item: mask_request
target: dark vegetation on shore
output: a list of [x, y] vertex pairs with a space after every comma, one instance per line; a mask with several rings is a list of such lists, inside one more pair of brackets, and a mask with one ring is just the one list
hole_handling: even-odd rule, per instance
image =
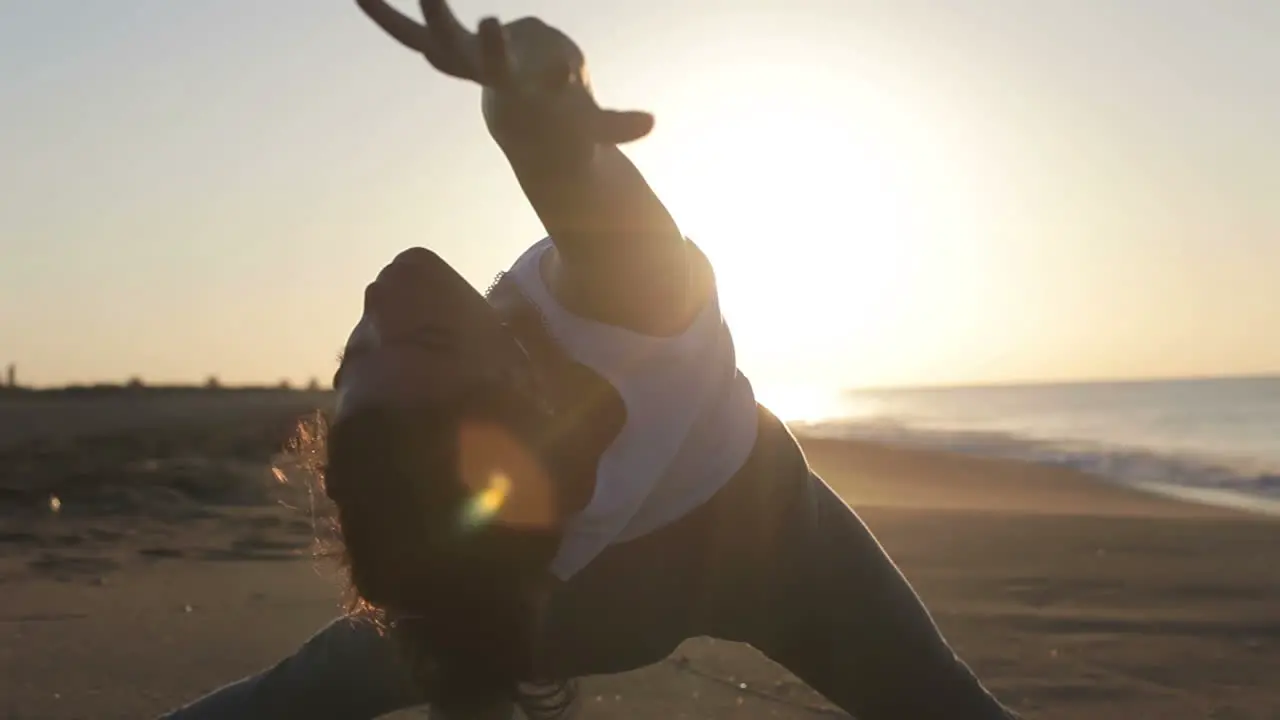
[[0, 385], [0, 399], [13, 398], [51, 398], [134, 395], [223, 394], [233, 394], [326, 393], [330, 390], [314, 381], [305, 386], [298, 387], [285, 382], [272, 385], [224, 385], [212, 379], [201, 385], [173, 384], [149, 385], [135, 379], [125, 383], [72, 384], [64, 386], [37, 388], [21, 386], [15, 387]]

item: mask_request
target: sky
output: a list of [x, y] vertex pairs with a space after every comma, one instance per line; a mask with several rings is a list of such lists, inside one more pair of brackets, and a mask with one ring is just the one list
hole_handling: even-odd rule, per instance
[[[574, 37], [585, 51], [601, 104], [656, 113], [653, 135], [626, 148], [689, 235], [712, 258], [742, 367], [759, 387], [838, 387], [1280, 373], [1280, 158], [1280, 4], [1265, 0], [896, 0], [721, 0], [590, 3], [578, 0], [455, 0], [463, 21], [536, 14]], [[362, 289], [394, 254], [415, 244], [435, 249], [482, 289], [543, 231], [481, 123], [478, 88], [444, 77], [384, 37], [349, 1], [0, 0], [0, 363], [17, 362], [21, 381], [37, 385], [98, 381], [198, 382], [213, 374], [226, 383], [326, 380], [360, 308]]]

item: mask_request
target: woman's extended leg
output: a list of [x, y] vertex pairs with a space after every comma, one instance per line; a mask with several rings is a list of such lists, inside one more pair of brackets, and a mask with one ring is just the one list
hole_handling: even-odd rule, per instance
[[169, 720], [263, 720], [279, 718], [324, 718], [328, 720], [364, 720], [423, 703], [394, 643], [369, 622], [339, 618], [313, 636], [294, 653], [270, 668], [221, 688], [163, 717]]
[[999, 703], [949, 647], [919, 598], [859, 517], [819, 478], [809, 474], [809, 496], [800, 508], [794, 534], [780, 551], [774, 577], [761, 579], [771, 587], [759, 589], [755, 597], [769, 598], [756, 616], [721, 634], [750, 643], [795, 674], [820, 693], [861, 720], [892, 720], [898, 718], [965, 720], [1008, 720], [1017, 716]]

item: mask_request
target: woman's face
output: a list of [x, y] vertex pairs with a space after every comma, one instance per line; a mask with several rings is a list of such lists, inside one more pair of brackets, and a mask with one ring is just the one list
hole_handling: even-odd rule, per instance
[[[473, 499], [466, 513], [474, 522], [541, 531], [553, 529], [560, 520], [559, 496], [541, 430], [546, 425], [527, 356], [485, 299], [438, 256], [416, 248], [399, 254], [366, 289], [363, 315], [349, 337], [334, 384], [337, 398], [331, 433], [338, 434], [358, 416], [379, 415], [410, 429], [366, 464], [371, 465], [387, 457], [413, 455], [413, 447], [448, 445], [448, 465], [404, 473], [404, 482], [458, 483]], [[378, 495], [363, 502], [374, 506], [406, 501], [417, 491], [388, 476], [389, 484], [376, 491], [363, 481], [355, 492]], [[418, 488], [434, 498], [444, 491]]]
[[434, 253], [418, 247], [399, 254], [365, 290], [363, 314], [347, 342], [334, 384], [337, 397], [335, 421], [361, 408], [398, 408], [446, 403], [474, 388], [487, 385], [510, 385], [514, 391], [532, 392], [531, 372], [525, 355], [483, 296]]

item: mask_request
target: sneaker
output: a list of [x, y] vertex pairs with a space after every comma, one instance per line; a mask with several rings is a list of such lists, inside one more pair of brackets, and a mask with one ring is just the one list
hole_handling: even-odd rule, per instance
[[527, 720], [567, 720], [575, 715], [579, 705], [578, 683], [575, 679], [558, 682], [536, 683], [522, 683], [518, 689], [517, 703]]

